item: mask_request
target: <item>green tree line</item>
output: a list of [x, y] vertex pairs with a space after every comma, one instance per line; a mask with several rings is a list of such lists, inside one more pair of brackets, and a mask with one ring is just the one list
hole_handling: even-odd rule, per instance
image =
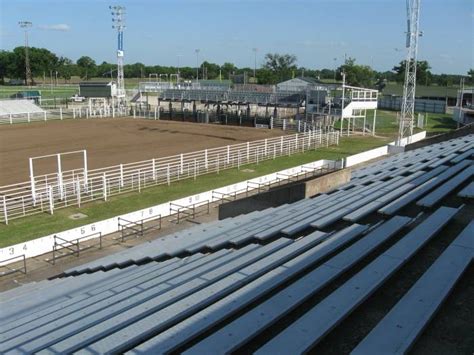
[[[314, 69], [297, 66], [297, 57], [290, 54], [269, 53], [265, 55], [263, 65], [256, 69], [253, 79], [254, 68], [246, 67], [240, 68], [233, 64], [227, 62], [221, 65], [205, 61], [200, 63], [199, 74], [200, 79], [225, 79], [246, 78], [246, 82], [255, 82], [261, 84], [273, 84], [299, 76], [310, 77], [323, 80], [341, 80], [344, 72], [347, 84], [356, 86], [375, 87], [382, 89], [386, 82], [403, 82], [405, 73], [405, 61], [400, 62], [390, 70], [378, 72], [369, 66], [358, 64], [354, 58], [347, 58], [344, 63], [336, 69]], [[29, 47], [30, 66], [33, 78], [46, 77], [61, 78], [66, 84], [74, 75], [84, 80], [101, 77], [106, 78], [114, 78], [116, 74], [116, 64], [104, 62], [99, 64], [89, 56], [82, 56], [75, 62], [68, 58], [59, 56], [45, 48]], [[129, 78], [146, 78], [160, 74], [163, 78], [179, 72], [181, 78], [185, 80], [196, 79], [196, 67], [183, 67], [152, 65], [146, 65], [142, 63], [134, 63], [124, 65], [124, 77]], [[5, 84], [7, 79], [20, 79], [25, 80], [25, 54], [24, 47], [20, 46], [10, 51], [0, 50], [0, 84]], [[432, 74], [430, 64], [426, 61], [418, 61], [417, 66], [417, 80], [420, 85], [428, 85], [451, 86], [459, 83], [462, 75], [442, 74]], [[474, 84], [474, 69], [469, 69], [466, 84]]]

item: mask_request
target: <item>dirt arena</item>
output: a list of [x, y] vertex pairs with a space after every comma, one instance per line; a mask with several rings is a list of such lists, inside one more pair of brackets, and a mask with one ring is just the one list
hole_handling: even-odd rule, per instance
[[[279, 130], [269, 130], [231, 126], [147, 120], [126, 118], [127, 119], [101, 119], [54, 121], [12, 125], [0, 127], [0, 186], [29, 180], [29, 167], [28, 158], [32, 157], [86, 149], [88, 156], [88, 168], [92, 169], [162, 157], [209, 148], [278, 136], [284, 133]], [[35, 175], [55, 172], [57, 168], [55, 157], [35, 161]], [[64, 158], [62, 164], [63, 171], [82, 167], [82, 156], [72, 155]]]

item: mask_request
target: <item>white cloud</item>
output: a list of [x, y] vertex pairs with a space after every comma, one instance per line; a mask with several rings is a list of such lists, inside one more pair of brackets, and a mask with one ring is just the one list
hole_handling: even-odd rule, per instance
[[69, 25], [65, 24], [55, 24], [51, 25], [39, 25], [38, 28], [45, 30], [57, 31], [61, 31], [66, 32], [64, 31], [68, 31], [72, 28]]

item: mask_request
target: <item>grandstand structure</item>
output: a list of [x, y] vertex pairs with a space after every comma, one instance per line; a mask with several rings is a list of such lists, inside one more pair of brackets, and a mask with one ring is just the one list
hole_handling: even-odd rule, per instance
[[[163, 102], [169, 103], [170, 111], [172, 110], [172, 102], [180, 103], [182, 109], [185, 103], [192, 103], [192, 116], [197, 117], [197, 104], [203, 104], [207, 113], [210, 106], [215, 107], [218, 116], [224, 110], [237, 112], [241, 115], [250, 118], [251, 107], [265, 107], [264, 117], [275, 119], [274, 125], [278, 126], [280, 117], [279, 110], [284, 107], [294, 109], [294, 118], [303, 121], [310, 127], [333, 127], [335, 122], [341, 120], [343, 129], [349, 134], [357, 131], [375, 133], [375, 117], [373, 122], [367, 122], [366, 110], [377, 110], [378, 91], [354, 86], [318, 83], [304, 86], [277, 85], [270, 87], [266, 90], [257, 90], [253, 88], [238, 87], [234, 88], [218, 85], [202, 85], [195, 83], [184, 85], [180, 83], [164, 82], [140, 82], [138, 90], [132, 100], [138, 104], [146, 100], [146, 106], [155, 105], [160, 107]], [[157, 95], [157, 102], [150, 104], [148, 94]]]
[[34, 101], [25, 99], [20, 99], [18, 100], [0, 100], [0, 120], [4, 120], [8, 122], [8, 123], [12, 123], [18, 119], [22, 120], [26, 118], [28, 121], [35, 120], [44, 120], [46, 116], [46, 111], [37, 105], [36, 105]]
[[[474, 257], [474, 213], [472, 197], [474, 166], [474, 134], [400, 153], [353, 170], [349, 182], [329, 192], [288, 204], [193, 227], [65, 271], [54, 279], [28, 284], [0, 294], [2, 311], [0, 353], [97, 353], [158, 354], [164, 353], [213, 354], [252, 352], [258, 354], [293, 354], [314, 351], [337, 331], [340, 336], [335, 347], [343, 345], [353, 354], [401, 354], [412, 348], [428, 324], [471, 264]], [[388, 290], [393, 303], [372, 317], [370, 311], [383, 297], [382, 290]], [[407, 281], [413, 274], [419, 276], [404, 289], [394, 292], [393, 277]], [[357, 327], [357, 331], [346, 331], [348, 319], [364, 319], [364, 327]], [[431, 258], [421, 257], [428, 246], [436, 244], [439, 250]]]

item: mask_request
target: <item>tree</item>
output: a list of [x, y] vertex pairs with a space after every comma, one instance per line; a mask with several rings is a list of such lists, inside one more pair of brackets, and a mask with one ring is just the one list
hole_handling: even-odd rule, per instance
[[[417, 83], [421, 85], [431, 85], [431, 79], [432, 75], [430, 71], [431, 67], [427, 61], [417, 61], [416, 76]], [[392, 70], [396, 73], [396, 81], [402, 83], [404, 82], [405, 78], [406, 60], [400, 62], [398, 66], [394, 66]]]
[[297, 70], [296, 61], [297, 63], [297, 57], [293, 55], [287, 54], [281, 55], [277, 53], [267, 53], [265, 56], [264, 68], [268, 70], [274, 74], [276, 80], [281, 81], [287, 80], [291, 78], [293, 74], [293, 72]]
[[83, 56], [78, 59], [76, 63], [79, 69], [81, 78], [88, 80], [90, 77], [94, 77], [96, 74], [97, 69], [96, 62], [91, 58], [87, 56]]
[[470, 84], [474, 84], [474, 70], [472, 67], [467, 73], [467, 74], [469, 77]]
[[10, 77], [11, 67], [13, 63], [13, 56], [11, 52], [0, 50], [0, 82], [3, 86], [5, 83], [5, 77]]
[[345, 73], [346, 84], [353, 86], [366, 87], [373, 87], [375, 78], [375, 73], [370, 66], [363, 65], [359, 65], [355, 64], [356, 60], [349, 57], [342, 66], [337, 69], [338, 78], [342, 80], [342, 73]]
[[61, 77], [65, 79], [66, 82], [70, 80], [74, 71], [74, 65], [71, 59], [64, 57], [60, 57], [58, 60], [58, 73]]

